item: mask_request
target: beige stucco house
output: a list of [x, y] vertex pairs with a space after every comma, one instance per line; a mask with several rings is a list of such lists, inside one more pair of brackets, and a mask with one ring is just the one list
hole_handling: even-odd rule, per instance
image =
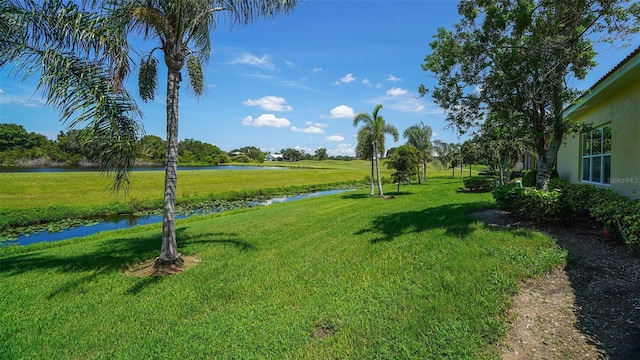
[[591, 125], [593, 129], [568, 138], [559, 151], [557, 168], [559, 176], [569, 182], [591, 184], [598, 187], [609, 188], [620, 194], [633, 199], [640, 199], [640, 46], [591, 87], [590, 91], [575, 105], [566, 110], [565, 115], [572, 121]]

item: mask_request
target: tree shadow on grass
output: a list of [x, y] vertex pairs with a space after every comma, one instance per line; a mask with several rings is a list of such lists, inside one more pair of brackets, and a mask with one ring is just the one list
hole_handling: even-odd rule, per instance
[[379, 236], [369, 241], [374, 244], [380, 242], [388, 242], [392, 241], [397, 237], [409, 233], [417, 233], [433, 229], [445, 229], [447, 235], [451, 235], [462, 238], [476, 230], [473, 225], [479, 221], [468, 216], [469, 213], [483, 207], [486, 207], [486, 203], [482, 203], [454, 204], [431, 207], [418, 211], [414, 211], [398, 212], [380, 215], [373, 220], [371, 226], [356, 232], [356, 235], [371, 233], [379, 235]]
[[[18, 254], [5, 256], [0, 261], [0, 271], [3, 277], [16, 276], [33, 270], [54, 271], [65, 273], [76, 274], [49, 295], [49, 299], [64, 293], [81, 291], [83, 284], [93, 281], [101, 275], [116, 271], [120, 272], [130, 265], [156, 257], [159, 253], [161, 242], [161, 233], [154, 232], [153, 234], [142, 236], [131, 235], [98, 242], [94, 244], [89, 243], [61, 244], [54, 249], [26, 249]], [[237, 238], [237, 234], [220, 232], [191, 235], [185, 233], [186, 227], [177, 228], [178, 249], [187, 249], [191, 244], [204, 243], [230, 245], [236, 246], [242, 251], [254, 249], [252, 244]], [[140, 279], [128, 293], [136, 293], [146, 286], [158, 283], [161, 279], [147, 279]], [[61, 252], [64, 247], [69, 252]], [[79, 272], [88, 272], [79, 276]]]
[[347, 200], [351, 199], [355, 200], [359, 199], [363, 199], [371, 197], [375, 197], [377, 195], [372, 195], [361, 193], [358, 193], [354, 194], [346, 194], [341, 196], [341, 198]]

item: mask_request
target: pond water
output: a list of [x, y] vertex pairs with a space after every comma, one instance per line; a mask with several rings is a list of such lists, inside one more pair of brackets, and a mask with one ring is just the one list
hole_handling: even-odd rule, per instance
[[[94, 167], [0, 167], [0, 172], [92, 172], [99, 172], [101, 169]], [[252, 166], [230, 165], [220, 165], [216, 166], [179, 166], [177, 171], [202, 170], [279, 170], [288, 169], [287, 167], [271, 166]], [[151, 167], [136, 167], [132, 168], [132, 171], [164, 171], [166, 167], [160, 166], [153, 166]]]
[[[0, 245], [10, 246], [11, 245], [28, 245], [41, 242], [52, 242], [90, 235], [104, 231], [122, 229], [128, 228], [136, 226], [162, 222], [162, 215], [149, 215], [147, 216], [122, 216], [110, 219], [106, 219], [94, 225], [86, 225], [64, 230], [57, 232], [42, 231], [34, 234], [25, 234], [20, 236], [15, 240], [0, 242]], [[274, 198], [263, 202], [254, 202], [249, 206], [262, 206], [328, 195], [341, 193], [354, 190], [352, 189], [340, 189], [338, 190], [330, 190], [296, 195], [294, 196]], [[202, 209], [186, 215], [176, 215], [176, 219], [181, 219], [196, 215], [203, 215], [215, 212], [215, 210]]]

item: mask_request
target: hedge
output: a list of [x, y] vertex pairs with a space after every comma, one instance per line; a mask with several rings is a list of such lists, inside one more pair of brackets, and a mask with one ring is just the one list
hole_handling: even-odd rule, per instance
[[555, 221], [590, 218], [600, 223], [607, 232], [621, 237], [624, 242], [633, 248], [640, 249], [640, 200], [631, 200], [608, 189], [599, 189], [589, 185], [567, 183], [560, 180], [553, 180], [550, 184], [551, 191], [537, 190], [531, 187], [517, 188], [511, 185], [497, 187], [492, 193], [499, 208], [509, 211], [514, 214], [531, 220], [551, 222]]
[[474, 176], [470, 177], [467, 177], [463, 179], [464, 184], [465, 188], [472, 192], [482, 193], [485, 192], [491, 192], [495, 188], [496, 184], [496, 180], [494, 177], [478, 176]]

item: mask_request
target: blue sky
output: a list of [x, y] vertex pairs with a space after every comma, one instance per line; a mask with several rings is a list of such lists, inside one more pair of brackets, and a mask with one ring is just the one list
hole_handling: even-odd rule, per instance
[[[290, 14], [271, 21], [263, 21], [244, 28], [229, 29], [228, 24], [221, 23], [211, 36], [213, 50], [205, 71], [206, 95], [197, 101], [187, 90], [186, 82], [181, 89], [179, 139], [192, 138], [213, 144], [226, 151], [245, 146], [255, 146], [272, 153], [291, 147], [313, 154], [316, 148], [325, 147], [330, 155], [353, 155], [356, 142], [352, 120], [355, 113], [372, 111], [376, 104], [383, 104], [381, 115], [401, 133], [409, 126], [423, 122], [433, 128], [434, 138], [450, 142], [463, 142], [454, 130], [447, 129], [442, 110], [427, 97], [418, 97], [417, 89], [420, 84], [433, 85], [433, 78], [420, 68], [425, 55], [430, 51], [429, 44], [438, 27], [451, 28], [457, 21], [457, 1], [374, 1], [306, 0]], [[19, 82], [4, 69], [0, 74], [0, 123], [15, 123], [23, 125], [29, 131], [41, 133], [53, 139], [65, 128], [54, 111], [43, 106], [44, 102], [35, 89], [35, 81]], [[165, 137], [165, 103], [166, 69], [160, 68], [158, 96], [153, 103], [138, 102], [144, 113], [143, 123], [146, 133]], [[585, 80], [575, 84], [582, 89], [588, 88], [640, 44], [640, 39], [636, 36], [631, 47], [616, 49], [609, 46], [599, 46], [598, 65]], [[135, 47], [142, 52], [150, 50], [155, 44], [134, 40]], [[136, 94], [136, 76], [130, 78], [130, 90]], [[404, 144], [402, 137], [399, 142], [387, 141], [388, 148]]]

